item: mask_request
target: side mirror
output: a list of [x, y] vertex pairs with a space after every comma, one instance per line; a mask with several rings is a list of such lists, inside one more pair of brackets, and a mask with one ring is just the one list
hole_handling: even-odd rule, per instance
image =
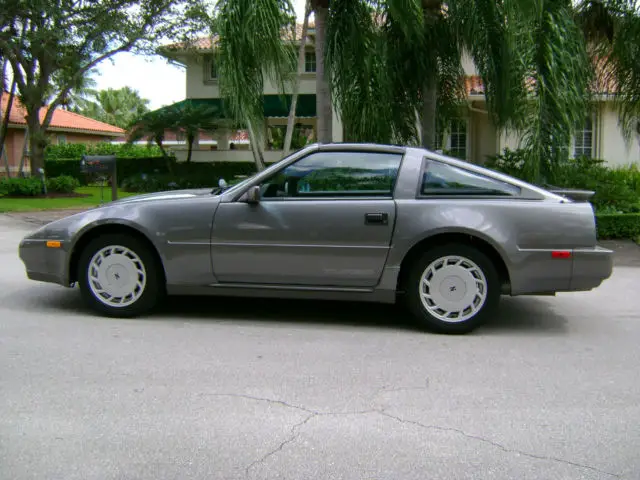
[[260, 202], [261, 194], [261, 190], [260, 186], [253, 186], [247, 191], [246, 195], [246, 199], [247, 203], [252, 204], [257, 204]]

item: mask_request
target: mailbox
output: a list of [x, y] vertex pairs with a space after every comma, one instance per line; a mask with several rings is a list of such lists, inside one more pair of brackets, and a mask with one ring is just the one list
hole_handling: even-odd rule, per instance
[[116, 166], [116, 157], [113, 155], [88, 156], [86, 155], [81, 158], [81, 171], [84, 173], [114, 173]]
[[[84, 155], [81, 160], [80, 167], [82, 172], [86, 174], [102, 174], [103, 177], [110, 177], [111, 179], [112, 200], [117, 200], [117, 179], [116, 156], [112, 155], [94, 155], [90, 156]], [[102, 202], [104, 199], [102, 189], [101, 192]]]

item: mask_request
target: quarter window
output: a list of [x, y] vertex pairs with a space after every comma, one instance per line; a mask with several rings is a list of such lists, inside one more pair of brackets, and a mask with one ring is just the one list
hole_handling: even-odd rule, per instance
[[392, 195], [402, 156], [401, 154], [369, 152], [319, 152], [310, 155], [287, 167], [277, 173], [262, 186], [262, 197], [266, 199], [273, 198], [297, 198], [379, 196], [388, 197]]
[[461, 168], [434, 161], [429, 161], [428, 167], [423, 175], [421, 190], [421, 195], [480, 195], [513, 196], [519, 195], [521, 191], [519, 187]]

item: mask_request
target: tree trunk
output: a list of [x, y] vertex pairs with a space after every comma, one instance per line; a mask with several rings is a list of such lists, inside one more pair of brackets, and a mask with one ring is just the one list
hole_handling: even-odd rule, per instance
[[287, 125], [283, 148], [283, 158], [289, 155], [295, 123], [295, 114], [297, 105], [301, 75], [304, 71], [305, 63], [305, 50], [311, 5], [311, 0], [306, 0], [305, 13], [300, 41], [300, 45], [298, 55], [298, 59], [297, 70], [293, 86], [292, 99]]
[[39, 169], [44, 169], [44, 152], [47, 142], [45, 132], [40, 124], [38, 114], [39, 108], [35, 108], [35, 112], [31, 111], [32, 109], [28, 108], [27, 120], [29, 141], [30, 176], [39, 174]]
[[163, 138], [160, 136], [156, 136], [155, 135], [154, 140], [156, 144], [159, 148], [162, 154], [165, 159], [167, 167], [167, 169], [170, 175], [173, 175], [173, 168], [170, 157], [168, 155], [163, 146]]
[[188, 150], [187, 153], [186, 163], [190, 163], [191, 161], [193, 148], [193, 144], [195, 140], [195, 136], [193, 135], [187, 135]]
[[329, 72], [325, 71], [324, 53], [325, 51], [326, 33], [329, 10], [328, 0], [314, 0], [316, 40], [315, 38], [316, 64], [316, 99], [317, 121], [317, 140], [321, 143], [331, 143], [333, 139], [332, 134], [332, 104], [328, 78]]
[[430, 82], [426, 81], [422, 91], [423, 99], [421, 126], [422, 134], [422, 146], [427, 149], [435, 150], [437, 105], [437, 90], [434, 79]]
[[257, 138], [254, 130], [250, 122], [247, 122], [249, 135], [249, 139], [257, 171], [259, 172], [265, 169], [265, 163], [263, 155], [262, 150], [259, 143], [260, 138]]
[[[431, 76], [426, 78], [422, 90], [422, 118], [421, 120], [422, 146], [431, 150], [435, 149], [437, 109], [437, 72], [433, 71]], [[424, 20], [424, 28], [429, 29], [437, 22], [441, 14], [442, 4], [442, 0], [422, 0], [422, 4]], [[434, 53], [425, 53], [429, 55]]]
[[[10, 167], [8, 157], [5, 151], [5, 142], [8, 129], [9, 118], [13, 103], [17, 83], [15, 79], [13, 79], [11, 88], [9, 92], [7, 104], [5, 106], [5, 111], [0, 128], [0, 155], [4, 160], [7, 177], [11, 177]], [[4, 82], [6, 71], [6, 63], [3, 65], [2, 80], [0, 84], [4, 84]]]

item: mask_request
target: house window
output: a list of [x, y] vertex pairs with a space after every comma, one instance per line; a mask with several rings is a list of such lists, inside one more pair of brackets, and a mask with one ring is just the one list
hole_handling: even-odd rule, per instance
[[456, 119], [451, 122], [449, 141], [449, 149], [452, 156], [462, 159], [467, 159], [467, 121], [460, 119]]
[[209, 82], [217, 80], [217, 70], [214, 59], [212, 55], [206, 55], [204, 63], [204, 81]]
[[454, 119], [449, 124], [447, 131], [443, 131], [441, 122], [437, 122], [436, 129], [435, 150], [441, 150], [454, 157], [461, 159], [467, 159], [467, 134], [468, 128], [466, 119]]
[[305, 70], [303, 70], [307, 73], [312, 73], [316, 72], [316, 56], [315, 52], [311, 51], [309, 51], [305, 53]]
[[62, 145], [66, 144], [67, 142], [67, 140], [66, 135], [62, 134], [58, 134], [60, 135], [57, 135], [57, 144]]
[[574, 153], [573, 151], [574, 158], [583, 157], [592, 158], [593, 152], [593, 143], [594, 137], [593, 132], [593, 120], [591, 117], [587, 117], [584, 123], [576, 128], [574, 142]]

